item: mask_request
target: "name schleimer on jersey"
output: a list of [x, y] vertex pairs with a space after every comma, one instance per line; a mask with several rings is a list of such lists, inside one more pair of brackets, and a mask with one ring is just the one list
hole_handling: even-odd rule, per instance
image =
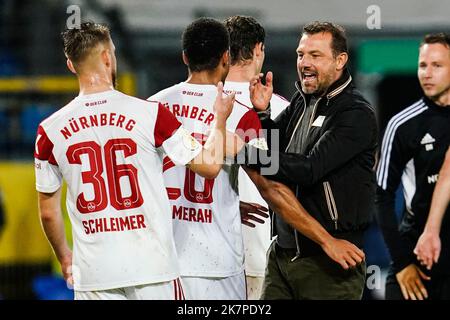
[[139, 229], [146, 228], [145, 219], [143, 214], [136, 215], [124, 216], [118, 217], [98, 218], [83, 220], [82, 223], [84, 230], [87, 235], [92, 234], [104, 232], [111, 232], [133, 230]]

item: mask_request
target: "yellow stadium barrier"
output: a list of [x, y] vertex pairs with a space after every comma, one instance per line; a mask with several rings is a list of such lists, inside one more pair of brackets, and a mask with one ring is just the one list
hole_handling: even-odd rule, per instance
[[[78, 83], [77, 79], [74, 75], [60, 76], [55, 76], [49, 75], [47, 76], [34, 76], [0, 77], [0, 93], [11, 93], [34, 92], [50, 94], [67, 93], [74, 93], [78, 92]], [[118, 86], [118, 90], [130, 95], [136, 95], [136, 81], [133, 73], [124, 73], [119, 75], [117, 80]]]
[[[37, 193], [35, 189], [34, 164], [31, 162], [0, 162], [0, 189], [2, 190], [6, 214], [6, 223], [5, 228], [0, 238], [0, 264], [7, 264], [24, 263], [26, 264], [55, 262], [54, 255], [41, 227], [38, 214], [37, 199]], [[70, 229], [70, 225], [64, 203], [62, 203], [64, 214], [67, 236], [70, 244], [72, 239]], [[62, 198], [64, 202], [66, 189], [64, 186]], [[59, 270], [59, 267], [54, 269]]]

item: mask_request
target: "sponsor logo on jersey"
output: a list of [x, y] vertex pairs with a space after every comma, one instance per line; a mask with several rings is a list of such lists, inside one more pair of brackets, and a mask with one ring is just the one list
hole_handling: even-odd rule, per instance
[[203, 96], [203, 93], [202, 92], [198, 92], [190, 91], [183, 90], [182, 93], [183, 95], [194, 96], [199, 96], [199, 97]]
[[434, 149], [433, 142], [434, 144], [435, 140], [429, 133], [426, 133], [424, 137], [422, 138], [421, 143], [423, 145], [425, 145], [425, 149], [426, 151], [430, 151]]
[[85, 104], [86, 107], [90, 107], [99, 105], [103, 105], [103, 104], [107, 103], [107, 100], [99, 100], [101, 101], [87, 102]]
[[228, 94], [232, 94], [233, 92], [237, 95], [242, 95], [243, 92], [241, 91], [228, 90], [224, 90], [225, 93]]
[[435, 141], [435, 139], [428, 133], [427, 132], [423, 138], [422, 137], [421, 144], [427, 144], [434, 143]]

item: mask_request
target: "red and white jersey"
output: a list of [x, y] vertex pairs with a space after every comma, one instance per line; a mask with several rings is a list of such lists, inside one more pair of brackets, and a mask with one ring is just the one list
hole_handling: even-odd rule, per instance
[[[218, 176], [214, 179], [206, 179], [197, 175], [190, 170], [183, 167], [173, 165], [168, 158], [164, 164], [164, 179], [172, 206], [172, 215], [174, 222], [174, 231], [177, 250], [180, 261], [181, 276], [210, 277], [228, 277], [242, 272], [244, 268], [244, 256], [238, 194], [231, 181], [237, 178], [237, 166], [224, 165]], [[213, 85], [199, 85], [182, 82], [164, 90], [149, 98], [149, 100], [158, 102], [173, 113], [181, 123], [199, 139], [210, 129], [214, 116], [213, 107], [217, 93], [217, 88]], [[264, 138], [259, 138], [261, 126], [258, 116], [255, 112], [246, 106], [236, 101], [232, 112], [226, 123], [227, 131], [239, 133], [240, 128], [248, 134], [246, 141], [253, 143], [265, 142]]]
[[37, 134], [35, 155], [36, 187], [39, 192], [52, 193], [59, 189], [64, 178], [68, 186], [66, 204], [72, 225], [73, 237], [73, 265], [74, 289], [81, 291], [104, 290], [173, 280], [179, 276], [178, 262], [173, 236], [171, 212], [162, 176], [162, 160], [160, 146], [177, 164], [184, 165], [194, 158], [203, 149], [181, 125], [171, 113], [156, 104], [129, 96], [114, 90], [94, 94], [79, 96], [40, 124]]
[[[266, 260], [266, 253], [271, 241], [270, 219], [263, 224], [255, 223], [256, 227], [252, 229], [244, 224], [242, 230], [244, 242], [245, 254], [245, 270], [247, 276], [263, 277], [265, 272]], [[269, 207], [261, 196], [258, 190], [242, 168], [239, 168], [239, 197], [241, 201], [257, 203], [266, 207]], [[237, 82], [225, 81], [224, 92], [235, 92], [238, 100], [247, 105], [251, 105], [249, 89], [249, 83], [245, 82]], [[270, 102], [271, 110], [271, 118], [274, 119], [289, 105], [289, 101], [279, 95], [273, 94]]]

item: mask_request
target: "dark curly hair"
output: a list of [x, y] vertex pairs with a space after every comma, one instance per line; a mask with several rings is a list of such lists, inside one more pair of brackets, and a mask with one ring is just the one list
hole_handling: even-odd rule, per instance
[[193, 72], [215, 69], [218, 65], [222, 56], [229, 48], [230, 41], [228, 31], [222, 23], [212, 18], [199, 18], [186, 27], [182, 36], [182, 44], [183, 50], [188, 60], [188, 67]]

